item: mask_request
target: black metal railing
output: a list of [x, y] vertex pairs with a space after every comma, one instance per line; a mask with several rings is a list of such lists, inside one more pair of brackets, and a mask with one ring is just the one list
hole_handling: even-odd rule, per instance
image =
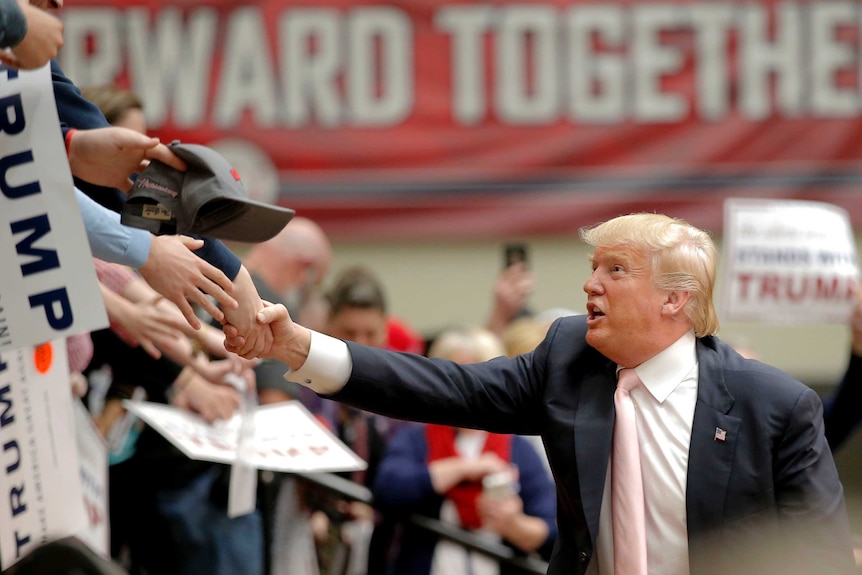
[[[515, 566], [530, 574], [543, 575], [547, 573], [548, 562], [533, 557], [516, 554], [512, 549], [501, 544], [488, 541], [455, 525], [413, 513], [405, 519], [410, 523], [434, 533], [438, 536], [452, 541], [470, 550], [484, 554], [501, 562]], [[368, 488], [331, 473], [295, 473], [299, 477], [338, 494], [345, 499], [357, 501], [374, 506], [373, 496]]]

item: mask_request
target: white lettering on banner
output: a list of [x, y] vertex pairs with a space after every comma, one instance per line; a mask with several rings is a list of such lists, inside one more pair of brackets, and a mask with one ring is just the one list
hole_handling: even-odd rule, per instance
[[[741, 4], [642, 2], [627, 4], [440, 5], [431, 13], [431, 30], [450, 52], [433, 56], [449, 63], [451, 119], [459, 125], [473, 125], [492, 118], [507, 125], [540, 125], [562, 120], [584, 123], [677, 123], [693, 117], [715, 122], [735, 114], [749, 120], [783, 117], [844, 118], [860, 115], [862, 82], [841, 79], [858, 72], [862, 59], [852, 40], [862, 29], [862, 5], [846, 0], [830, 2], [786, 2]], [[307, 7], [285, 6], [273, 14], [254, 4], [220, 12], [210, 7], [176, 8], [66, 8], [64, 15], [66, 45], [61, 55], [65, 71], [80, 85], [109, 84], [126, 74], [134, 91], [142, 96], [150, 123], [155, 129], [169, 121], [182, 128], [194, 128], [208, 121], [225, 130], [238, 125], [247, 113], [257, 126], [298, 128], [309, 125], [386, 127], [400, 123], [414, 111], [417, 74], [413, 64], [430, 59], [416, 58], [429, 42], [414, 45], [414, 23], [409, 12], [392, 6], [319, 7], [310, 2]]]

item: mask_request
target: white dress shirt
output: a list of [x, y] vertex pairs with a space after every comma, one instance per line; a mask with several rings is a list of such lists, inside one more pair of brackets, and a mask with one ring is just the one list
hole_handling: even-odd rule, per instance
[[297, 370], [288, 370], [284, 375], [285, 380], [303, 385], [320, 394], [331, 394], [340, 390], [346, 383], [352, 371], [352, 359], [346, 344], [341, 340], [311, 330], [311, 337], [309, 353], [304, 364]]
[[[636, 409], [646, 505], [648, 565], [650, 575], [689, 575], [688, 539], [686, 513], [686, 489], [688, 458], [694, 412], [697, 398], [698, 370], [694, 333], [688, 332], [668, 348], [634, 369], [644, 384], [630, 392]], [[284, 376], [287, 380], [307, 386], [318, 393], [329, 394], [339, 391], [346, 383], [352, 370], [352, 360], [345, 342], [313, 331], [308, 359], [299, 370], [290, 370]], [[610, 469], [607, 470], [596, 552], [598, 561], [592, 561], [587, 575], [614, 575], [610, 496]]]
[[[686, 489], [688, 458], [694, 412], [697, 398], [698, 367], [693, 332], [688, 332], [668, 348], [634, 369], [644, 384], [632, 390], [631, 395], [636, 411], [646, 507], [647, 556], [649, 575], [689, 575], [688, 539], [686, 513]], [[610, 467], [609, 462], [601, 510], [597, 546], [597, 562], [593, 561], [587, 575], [613, 575], [613, 539], [611, 525]]]

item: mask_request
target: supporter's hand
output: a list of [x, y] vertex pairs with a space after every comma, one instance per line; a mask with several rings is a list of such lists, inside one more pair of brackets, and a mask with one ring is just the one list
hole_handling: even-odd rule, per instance
[[187, 366], [178, 378], [174, 385], [178, 390], [171, 401], [172, 405], [199, 414], [206, 422], [211, 423], [217, 420], [229, 418], [240, 405], [240, 395], [236, 389], [229, 385], [212, 383], [203, 378], [191, 368]]
[[498, 534], [503, 539], [523, 552], [528, 554], [538, 550], [547, 539], [549, 531], [547, 523], [539, 517], [525, 514], [521, 497], [516, 492], [509, 492], [501, 495], [482, 493], [477, 500], [477, 511], [483, 523], [483, 527], [491, 530]]
[[432, 485], [435, 491], [440, 494], [445, 494], [453, 487], [463, 482], [472, 482], [479, 481], [487, 475], [508, 469], [511, 465], [494, 453], [483, 453], [479, 458], [475, 459], [453, 456], [432, 461], [427, 465]]
[[235, 309], [238, 303], [229, 295], [233, 290], [233, 284], [224, 273], [194, 254], [192, 250], [202, 247], [203, 242], [186, 236], [154, 236], [147, 261], [138, 271], [151, 287], [178, 306], [189, 325], [198, 330], [201, 325], [190, 302], [198, 304], [208, 313], [219, 322], [224, 321], [224, 313], [208, 298], [207, 294], [216, 299], [223, 309]]
[[483, 527], [487, 528], [498, 534], [504, 534], [508, 526], [519, 516], [523, 515], [523, 501], [516, 493], [511, 492], [501, 496], [490, 496], [483, 493], [477, 500], [477, 509], [483, 523]]
[[157, 359], [161, 357], [161, 350], [173, 345], [182, 337], [182, 333], [185, 328], [185, 323], [179, 314], [166, 314], [159, 305], [159, 301], [163, 296], [159, 295], [154, 300], [134, 303], [126, 308], [118, 308], [119, 313], [115, 313], [113, 319], [123, 327], [140, 345], [149, 355]]
[[153, 158], [180, 170], [187, 170], [187, 164], [172, 152], [170, 148], [160, 143], [158, 138], [149, 137], [135, 130], [121, 127], [106, 127], [87, 130], [78, 130], [72, 135], [69, 148], [69, 161], [72, 173], [76, 176], [93, 184], [118, 188], [124, 191], [129, 191], [133, 183], [129, 176], [144, 169]]
[[89, 385], [86, 376], [79, 372], [72, 372], [70, 375], [70, 383], [73, 396], [77, 398], [83, 398], [87, 393]]
[[[260, 353], [258, 357], [276, 359], [286, 364], [292, 369], [299, 369], [304, 363], [307, 358], [310, 347], [311, 333], [308, 329], [293, 322], [290, 317], [285, 306], [281, 304], [273, 305], [265, 302], [266, 306], [258, 313], [257, 322], [262, 326], [267, 326], [271, 330], [272, 338], [271, 346]], [[223, 327], [226, 336], [224, 348], [234, 353], [242, 349], [245, 343], [245, 336], [234, 325], [228, 324]], [[253, 357], [244, 353], [243, 357]]]
[[227, 359], [215, 360], [211, 360], [200, 354], [192, 361], [191, 365], [200, 376], [210, 381], [223, 381], [226, 374], [231, 373], [240, 374], [236, 370], [236, 363]]
[[257, 314], [263, 309], [264, 305], [246, 268], [242, 266], [234, 281], [234, 289], [233, 293], [239, 305], [235, 310], [225, 310], [225, 322], [235, 327], [244, 338], [241, 345], [235, 350], [228, 349], [245, 358], [257, 357], [272, 347], [273, 339], [272, 332], [268, 326], [259, 324], [257, 320]]
[[518, 262], [508, 267], [502, 271], [495, 284], [494, 291], [494, 306], [489, 317], [487, 327], [496, 333], [501, 334], [505, 328], [525, 306], [528, 298], [533, 291], [534, 277], [532, 272], [524, 262]]
[[19, 4], [27, 21], [27, 32], [23, 40], [16, 46], [8, 51], [0, 51], [0, 63], [13, 68], [27, 70], [40, 68], [56, 57], [59, 50], [64, 44], [63, 35], [63, 24], [58, 18], [22, 0]]
[[469, 460], [470, 463], [466, 470], [464, 479], [468, 481], [479, 481], [487, 475], [507, 470], [512, 466], [495, 453], [482, 453], [479, 458]]

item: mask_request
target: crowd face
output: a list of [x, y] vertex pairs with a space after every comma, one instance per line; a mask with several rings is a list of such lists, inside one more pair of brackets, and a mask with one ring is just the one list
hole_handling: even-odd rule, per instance
[[587, 296], [587, 343], [613, 361], [625, 367], [633, 367], [650, 358], [661, 349], [656, 336], [661, 333], [663, 318], [663, 307], [667, 299], [667, 292], [655, 287], [649, 255], [636, 249], [614, 248], [597, 248], [592, 257], [593, 273], [583, 286]]
[[147, 134], [147, 125], [145, 116], [142, 109], [135, 108], [130, 108], [124, 112], [119, 119], [114, 125], [131, 129], [143, 134]]
[[336, 338], [374, 347], [383, 348], [386, 342], [386, 321], [383, 313], [380, 309], [366, 308], [354, 308], [346, 307], [331, 316], [328, 322], [328, 334]]

